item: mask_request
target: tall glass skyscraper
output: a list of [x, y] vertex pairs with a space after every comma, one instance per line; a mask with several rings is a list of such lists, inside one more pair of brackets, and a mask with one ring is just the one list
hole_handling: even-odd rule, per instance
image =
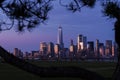
[[106, 46], [105, 53], [107, 56], [111, 56], [112, 54], [112, 40], [106, 40]]
[[83, 49], [83, 35], [78, 35], [77, 40], [77, 51], [79, 52], [81, 50], [81, 46]]
[[96, 49], [95, 47], [96, 55], [98, 57], [100, 57], [99, 50], [99, 41], [100, 40], [96, 39], [96, 46], [95, 44]]
[[58, 30], [57, 42], [59, 45], [61, 50], [62, 49], [64, 48], [63, 38], [62, 27], [59, 27]]

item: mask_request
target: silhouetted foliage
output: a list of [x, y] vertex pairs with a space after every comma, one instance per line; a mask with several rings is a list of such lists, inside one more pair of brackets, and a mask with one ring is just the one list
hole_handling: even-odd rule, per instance
[[116, 19], [114, 26], [115, 34], [115, 39], [119, 46], [120, 48], [120, 38], [119, 40], [120, 34], [119, 36], [120, 28], [120, 5], [119, 1], [110, 1], [103, 4], [103, 14], [108, 17], [114, 19], [112, 18]]
[[[10, 19], [11, 23], [10, 22], [8, 27], [1, 26], [3, 25], [1, 24], [8, 25], [8, 23], [4, 21], [5, 22], [0, 22], [0, 31], [9, 30], [10, 30], [13, 26], [18, 28], [16, 29], [19, 31], [24, 31], [25, 29], [30, 30], [31, 30], [31, 29], [36, 27], [36, 25], [43, 23], [48, 19], [48, 14], [51, 9], [52, 9], [52, 5], [51, 2], [55, 1], [53, 0], [0, 0], [0, 7], [3, 13], [5, 13], [9, 19]], [[67, 3], [65, 6], [67, 9], [72, 11], [73, 12], [80, 11], [81, 8], [85, 6], [92, 7], [95, 5], [96, 0], [71, 0], [73, 1], [68, 1], [68, 5]], [[62, 4], [65, 2], [61, 2], [66, 0], [59, 0], [61, 5]]]
[[[1, 3], [0, 7], [2, 10], [8, 17], [12, 22], [11, 26], [10, 28], [2, 29], [2, 28], [1, 26], [1, 30], [8, 30], [12, 28], [16, 23], [17, 25], [18, 31], [23, 31], [25, 29], [31, 30], [29, 29], [33, 28], [37, 27], [35, 26], [41, 23], [44, 23], [48, 18], [48, 14], [49, 12], [52, 8], [51, 2], [54, 0], [4, 0], [0, 2]], [[5, 22], [4, 22], [5, 24], [7, 23]]]
[[120, 15], [120, 6], [118, 2], [115, 1], [111, 2], [112, 1], [104, 3], [103, 4], [104, 9], [103, 12], [104, 15], [109, 17], [110, 18], [114, 18], [119, 19]]
[[114, 24], [115, 36], [115, 40], [118, 45], [118, 60], [116, 68], [114, 74], [113, 79], [116, 80], [120, 80], [120, 4], [118, 0], [113, 1], [115, 0], [111, 1], [107, 1], [106, 3], [103, 3], [103, 14], [108, 17], [114, 19], [112, 18], [116, 19], [115, 23]]
[[72, 0], [68, 1], [68, 4], [63, 5], [65, 0], [60, 0], [60, 4], [65, 7], [69, 10], [73, 12], [80, 11], [82, 7], [87, 7], [85, 6], [90, 7], [92, 7], [90, 8], [94, 7], [96, 0]]

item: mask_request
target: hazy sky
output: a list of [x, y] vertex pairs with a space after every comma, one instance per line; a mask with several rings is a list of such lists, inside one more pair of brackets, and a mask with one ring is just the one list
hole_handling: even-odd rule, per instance
[[16, 47], [22, 50], [23, 51], [28, 51], [30, 52], [32, 50], [39, 50], [40, 41], [41, 42], [54, 42], [56, 45], [57, 39], [57, 34], [58, 28], [60, 25], [63, 29], [63, 36], [65, 47], [68, 47], [70, 44], [70, 40], [72, 39], [74, 40], [74, 44], [76, 44], [77, 40], [77, 38], [78, 34], [82, 34], [85, 36], [87, 36], [88, 41], [94, 41], [99, 38], [100, 42], [105, 42], [105, 40], [114, 40], [114, 31], [111, 29], [113, 29], [114, 21], [112, 20], [107, 20], [107, 17], [103, 17], [103, 15], [101, 12], [102, 9], [99, 4], [96, 4], [95, 8], [92, 9], [88, 8], [82, 8], [81, 12], [71, 13], [73, 12], [68, 11], [63, 7], [61, 7], [56, 1], [54, 4], [54, 9], [50, 12], [49, 16], [49, 20], [46, 23], [46, 24], [39, 25], [37, 29], [36, 27], [32, 32], [25, 31], [25, 33], [21, 34], [17, 34], [19, 33], [15, 32], [15, 28], [9, 31], [5, 31], [1, 33], [0, 34], [0, 45], [4, 47], [6, 49], [11, 51], [12, 52], [15, 47]]

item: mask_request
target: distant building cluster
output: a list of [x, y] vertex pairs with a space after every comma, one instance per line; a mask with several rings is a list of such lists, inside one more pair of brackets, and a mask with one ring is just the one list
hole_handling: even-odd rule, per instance
[[22, 51], [17, 48], [14, 48], [14, 50], [13, 54], [18, 57], [20, 58], [27, 59], [31, 59], [48, 60], [75, 60], [92, 59], [97, 59], [95, 60], [104, 59], [113, 59], [117, 58], [117, 46], [115, 42], [113, 44], [112, 40], [107, 40], [106, 39], [105, 44], [100, 42], [97, 38], [94, 44], [94, 41], [87, 41], [87, 37], [83, 35], [82, 34], [78, 35], [77, 40], [77, 44], [75, 44], [74, 45], [73, 40], [71, 40], [69, 48], [65, 48], [64, 46], [63, 37], [62, 27], [59, 27], [58, 29], [57, 44], [55, 44], [52, 42], [47, 43], [45, 42], [41, 42], [40, 45], [40, 49], [37, 51], [31, 51], [31, 53], [27, 52], [23, 53]]
[[23, 53], [20, 49], [16, 48], [14, 48], [14, 50], [13, 55], [20, 58], [23, 58]]

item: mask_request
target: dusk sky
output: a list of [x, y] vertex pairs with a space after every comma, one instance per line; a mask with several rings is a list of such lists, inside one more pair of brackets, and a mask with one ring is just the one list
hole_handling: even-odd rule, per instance
[[26, 31], [22, 34], [15, 32], [15, 28], [11, 29], [13, 30], [5, 31], [0, 33], [0, 45], [5, 48], [5, 49], [10, 51], [13, 52], [13, 49], [17, 47], [23, 51], [27, 51], [29, 52], [33, 50], [39, 50], [40, 41], [41, 42], [53, 42], [55, 45], [57, 42], [57, 38], [58, 28], [60, 25], [63, 29], [63, 38], [65, 46], [65, 47], [69, 47], [70, 43], [70, 40], [73, 39], [75, 45], [77, 42], [77, 38], [78, 34], [83, 34], [81, 35], [87, 36], [88, 41], [94, 41], [99, 38], [100, 42], [105, 42], [105, 40], [113, 40], [114, 42], [114, 31], [112, 30], [114, 25], [114, 21], [112, 20], [107, 19], [107, 17], [103, 17], [102, 10], [102, 9], [98, 2], [95, 7], [93, 9], [84, 7], [85, 8], [82, 8], [81, 12], [71, 13], [73, 12], [67, 11], [65, 7], [60, 6], [58, 2], [55, 2], [54, 5], [54, 9], [50, 12], [48, 22], [47, 20], [46, 24], [39, 25], [38, 27], [34, 29], [30, 32]]

